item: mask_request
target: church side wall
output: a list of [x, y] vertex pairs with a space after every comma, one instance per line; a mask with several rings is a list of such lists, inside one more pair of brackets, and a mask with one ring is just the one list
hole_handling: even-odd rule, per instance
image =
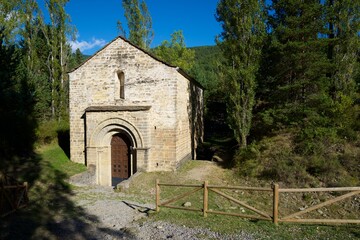
[[192, 159], [196, 159], [196, 149], [198, 144], [202, 142], [203, 132], [203, 125], [202, 121], [203, 109], [203, 91], [201, 88], [182, 76], [179, 76], [178, 86], [177, 107], [177, 134], [176, 138], [177, 152], [177, 163], [176, 161], [177, 166], [186, 160]]
[[179, 76], [177, 93], [178, 91], [177, 102], [177, 134], [176, 138], [177, 152], [176, 151], [177, 158], [176, 165], [183, 161], [187, 160], [192, 159], [191, 132], [191, 118], [190, 95], [190, 90], [189, 92], [190, 83], [185, 77]]

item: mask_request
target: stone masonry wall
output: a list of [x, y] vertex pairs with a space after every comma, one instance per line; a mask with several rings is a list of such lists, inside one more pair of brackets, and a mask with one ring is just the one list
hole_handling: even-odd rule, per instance
[[198, 143], [202, 143], [203, 133], [203, 123], [202, 119], [203, 115], [203, 93], [202, 89], [198, 86], [189, 81], [184, 76], [179, 77], [177, 92], [178, 93], [177, 100], [177, 128], [178, 130], [176, 139], [177, 151], [177, 160], [176, 164], [178, 165], [184, 160], [192, 159], [196, 159], [196, 150]]

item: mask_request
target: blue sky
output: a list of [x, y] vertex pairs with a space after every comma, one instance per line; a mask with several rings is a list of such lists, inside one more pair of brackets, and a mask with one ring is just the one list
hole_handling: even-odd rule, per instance
[[[214, 45], [215, 36], [221, 32], [220, 24], [216, 21], [214, 16], [216, 7], [218, 0], [183, 0], [179, 1], [171, 0], [146, 0], [149, 11], [152, 17], [153, 29], [155, 33], [154, 39], [151, 47], [159, 46], [163, 40], [170, 39], [170, 34], [177, 30], [183, 30], [187, 47], [209, 45]], [[122, 5], [122, 0], [70, 0], [66, 6], [66, 12], [70, 15], [72, 23], [77, 29], [77, 39], [72, 44], [75, 50], [78, 46], [84, 54], [92, 54], [118, 35], [116, 24], [118, 19], [126, 26], [126, 22]]]

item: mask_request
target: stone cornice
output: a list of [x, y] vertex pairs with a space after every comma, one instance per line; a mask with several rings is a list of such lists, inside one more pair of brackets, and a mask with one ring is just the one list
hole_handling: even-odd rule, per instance
[[85, 112], [109, 112], [126, 111], [147, 111], [152, 107], [150, 106], [91, 106], [87, 108], [86, 107]]

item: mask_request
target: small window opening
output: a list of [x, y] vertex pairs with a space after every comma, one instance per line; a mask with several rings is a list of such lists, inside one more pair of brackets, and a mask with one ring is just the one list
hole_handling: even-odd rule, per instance
[[124, 82], [125, 80], [124, 73], [122, 72], [118, 72], [117, 74], [120, 85], [120, 90], [119, 95], [121, 99], [125, 99], [125, 92], [124, 89], [125, 91], [124, 87], [125, 88], [124, 84], [125, 86]]

